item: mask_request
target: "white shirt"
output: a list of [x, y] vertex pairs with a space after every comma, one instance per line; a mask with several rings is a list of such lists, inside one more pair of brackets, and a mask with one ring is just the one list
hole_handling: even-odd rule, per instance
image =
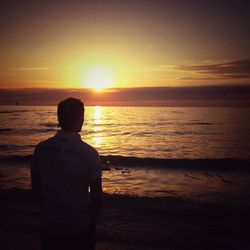
[[101, 178], [101, 166], [99, 154], [95, 149], [83, 141], [78, 133], [72, 132], [58, 131], [56, 135], [38, 144], [34, 152], [32, 168], [33, 173], [38, 175], [40, 180], [42, 199], [42, 207], [43, 225], [48, 225], [49, 227], [53, 225], [69, 225], [74, 230], [85, 228], [90, 221], [90, 215], [88, 197], [88, 186], [90, 180]]

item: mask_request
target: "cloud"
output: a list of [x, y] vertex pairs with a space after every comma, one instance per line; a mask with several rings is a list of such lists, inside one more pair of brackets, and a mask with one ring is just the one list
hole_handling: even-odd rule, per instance
[[250, 79], [250, 59], [244, 59], [246, 60], [241, 60], [231, 61], [220, 63], [201, 64], [193, 65], [180, 65], [176, 67], [176, 70], [187, 71], [195, 72], [195, 73], [211, 75], [219, 77], [222, 79]]

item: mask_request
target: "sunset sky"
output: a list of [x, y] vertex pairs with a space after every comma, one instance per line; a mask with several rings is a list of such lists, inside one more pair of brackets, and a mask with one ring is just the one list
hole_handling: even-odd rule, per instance
[[249, 19], [250, 7], [250, 1], [239, 1], [223, 0], [219, 1], [171, 0], [131, 0], [125, 1], [109, 0], [95, 1], [65, 0], [49, 1], [8, 0], [1, 2], [0, 14], [1, 18], [1, 28], [0, 89], [41, 88], [58, 88], [81, 89], [90, 88], [101, 91], [107, 88], [170, 87], [223, 86], [250, 86], [250, 23]]

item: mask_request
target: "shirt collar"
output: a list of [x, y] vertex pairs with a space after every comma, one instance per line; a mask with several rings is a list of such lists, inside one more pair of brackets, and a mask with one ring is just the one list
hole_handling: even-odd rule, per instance
[[79, 133], [75, 132], [67, 131], [60, 130], [56, 133], [55, 137], [63, 138], [68, 139], [81, 139], [81, 137]]

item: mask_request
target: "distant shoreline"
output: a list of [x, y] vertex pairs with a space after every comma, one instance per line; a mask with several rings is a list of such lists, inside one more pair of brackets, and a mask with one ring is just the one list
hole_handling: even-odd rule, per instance
[[[240, 108], [238, 109], [245, 108], [250, 108], [250, 104], [236, 105], [191, 105], [157, 105], [159, 104], [151, 105], [137, 105], [133, 104], [129, 105], [119, 104], [121, 105], [113, 104], [100, 104], [96, 103], [98, 104], [85, 104], [85, 107], [98, 107], [96, 106], [103, 107], [123, 107], [150, 108]], [[1, 104], [0, 102], [0, 107], [16, 106], [19, 107], [30, 107], [34, 106], [41, 107], [57, 107], [57, 104], [32, 104], [20, 104], [16, 105], [15, 103], [11, 104]]]

